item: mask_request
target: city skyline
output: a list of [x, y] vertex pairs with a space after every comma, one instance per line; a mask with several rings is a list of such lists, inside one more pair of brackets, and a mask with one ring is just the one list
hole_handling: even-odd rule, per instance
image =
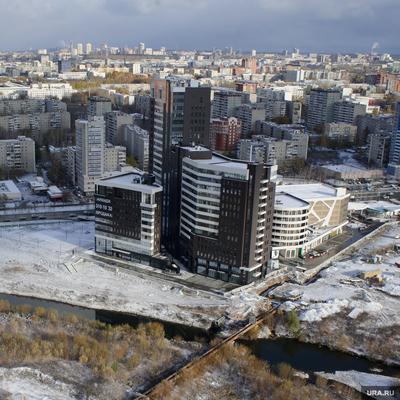
[[[146, 2], [133, 0], [88, 0], [83, 4], [77, 0], [65, 1], [17, 0], [11, 3], [1, 0], [4, 21], [0, 29], [0, 50], [24, 50], [44, 47], [53, 48], [74, 42], [91, 42], [98, 44], [104, 42], [121, 47], [134, 47], [141, 41], [154, 48], [165, 46], [171, 49], [206, 49], [230, 47], [244, 51], [252, 49], [275, 51], [297, 47], [306, 52], [370, 52], [373, 43], [380, 43], [376, 51], [399, 53], [396, 39], [400, 32], [396, 17], [400, 12], [400, 3], [395, 0], [382, 0], [378, 3], [371, 0], [326, 0], [322, 1], [310, 0], [303, 1], [285, 0], [278, 3], [270, 0], [251, 0], [245, 4], [238, 1], [219, 0], [215, 2], [200, 0], [194, 4], [184, 0], [151, 0]], [[19, 21], [18, 30], [14, 29], [15, 21]]]

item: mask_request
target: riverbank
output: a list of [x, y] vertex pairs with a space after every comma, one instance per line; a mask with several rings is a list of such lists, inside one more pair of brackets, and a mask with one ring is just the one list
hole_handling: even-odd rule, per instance
[[185, 363], [193, 354], [203, 350], [204, 344], [193, 342], [187, 342], [179, 338], [167, 339], [162, 324], [155, 323], [141, 324], [136, 327], [125, 325], [107, 325], [95, 320], [87, 320], [74, 314], [60, 315], [57, 310], [40, 307], [33, 308], [28, 304], [12, 306], [6, 301], [0, 299], [0, 340], [2, 351], [0, 355], [0, 397], [5, 399], [9, 396], [41, 400], [45, 398], [62, 399], [90, 398], [96, 400], [123, 399], [132, 388], [144, 384], [151, 377], [178, 364]]
[[92, 259], [89, 251], [93, 248], [94, 226], [93, 222], [63, 222], [63, 223], [2, 228], [0, 232], [0, 292], [10, 294], [58, 301], [68, 304], [99, 310], [104, 310], [124, 313], [206, 329], [210, 328], [213, 322], [224, 316], [228, 321], [228, 325], [247, 320], [250, 314], [256, 315], [268, 305], [264, 298], [240, 290], [223, 295], [211, 291], [199, 290], [161, 277], [147, 274], [144, 267], [140, 272], [121, 268]]
[[[319, 344], [338, 350], [391, 364], [400, 365], [400, 267], [400, 254], [395, 251], [395, 244], [399, 242], [400, 228], [398, 224], [394, 224], [375, 235], [360, 248], [345, 255], [320, 273], [319, 277], [308, 284], [286, 283], [270, 292], [268, 297], [281, 303], [281, 313], [270, 328], [279, 337], [288, 337], [311, 343]], [[380, 279], [369, 279], [368, 276], [378, 276]]]
[[100, 265], [95, 262], [86, 259], [80, 255], [93, 246], [93, 222], [63, 222], [63, 224], [2, 228], [0, 234], [1, 245], [0, 250], [0, 292], [10, 294], [53, 300], [73, 305], [95, 309], [122, 312], [208, 329], [213, 321], [223, 315], [229, 302], [222, 296], [192, 289], [171, 282], [163, 281], [154, 277], [144, 277], [132, 272]]

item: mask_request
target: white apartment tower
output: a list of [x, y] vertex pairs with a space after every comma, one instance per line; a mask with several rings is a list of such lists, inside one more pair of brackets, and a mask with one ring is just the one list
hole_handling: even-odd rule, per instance
[[89, 120], [76, 120], [76, 165], [78, 186], [81, 191], [86, 194], [93, 194], [95, 190], [95, 181], [101, 178], [104, 172], [105, 131], [105, 126], [104, 117], [89, 117]]
[[93, 47], [91, 43], [86, 43], [86, 50], [85, 48], [86, 55], [88, 55], [92, 54], [93, 50]]

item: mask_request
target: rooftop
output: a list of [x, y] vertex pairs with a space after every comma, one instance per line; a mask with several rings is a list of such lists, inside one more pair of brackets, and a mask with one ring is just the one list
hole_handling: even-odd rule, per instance
[[20, 191], [12, 180], [7, 180], [5, 181], [0, 181], [0, 194], [15, 193], [20, 193]]
[[355, 172], [366, 171], [366, 169], [364, 168], [356, 167], [351, 165], [345, 164], [340, 164], [336, 165], [323, 165], [322, 167], [329, 170], [337, 172], [348, 172], [346, 173]]
[[289, 194], [283, 193], [277, 193], [275, 197], [275, 208], [279, 209], [281, 208], [294, 209], [305, 208], [309, 206], [309, 203], [293, 196]]
[[147, 175], [142, 172], [144, 171], [136, 170], [137, 171], [126, 173], [122, 173], [106, 178], [104, 178], [96, 182], [96, 185], [119, 188], [127, 190], [143, 192], [150, 193], [156, 193], [162, 191], [162, 187], [155, 183], [145, 183], [144, 179]]
[[311, 201], [324, 199], [341, 197], [346, 195], [346, 188], [336, 188], [320, 183], [310, 184], [288, 185], [279, 185], [275, 188], [277, 193], [284, 193], [289, 194], [303, 200], [307, 201]]

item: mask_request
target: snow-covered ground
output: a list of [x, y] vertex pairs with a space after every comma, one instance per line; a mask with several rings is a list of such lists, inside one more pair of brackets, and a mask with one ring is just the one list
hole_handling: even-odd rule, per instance
[[[86, 307], [130, 313], [204, 328], [208, 328], [212, 322], [224, 315], [231, 321], [246, 319], [252, 313], [256, 314], [267, 305], [264, 299], [240, 289], [225, 296], [197, 290], [163, 279], [162, 273], [149, 267], [136, 265], [144, 273], [118, 269], [107, 264], [107, 258], [103, 263], [92, 258], [94, 242], [94, 222], [80, 222], [64, 221], [50, 224], [22, 224], [18, 227], [0, 226], [0, 293], [15, 294], [53, 300]], [[183, 282], [194, 274], [183, 270], [180, 278]], [[148, 269], [159, 272], [160, 278], [145, 274]]]
[[74, 400], [76, 394], [72, 386], [56, 380], [52, 377], [32, 368], [24, 367], [20, 367], [18, 368], [0, 368], [0, 389], [11, 395], [10, 399], [17, 400]]
[[[92, 259], [84, 252], [94, 247], [94, 222], [64, 222], [47, 225], [33, 225], [17, 227], [0, 227], [0, 293], [17, 294], [54, 300], [87, 307], [132, 313], [195, 326], [208, 327], [213, 319], [221, 317], [230, 305], [229, 299], [210, 293], [191, 289], [172, 282], [132, 272], [126, 272], [121, 269], [117, 271]], [[240, 299], [240, 294], [233, 299]]]
[[[282, 308], [288, 310], [295, 309], [301, 321], [305, 324], [314, 324], [322, 322], [327, 318], [344, 317], [348, 321], [353, 320], [358, 332], [363, 331], [365, 336], [377, 334], [378, 330], [389, 330], [394, 327], [400, 326], [400, 268], [395, 264], [400, 262], [400, 254], [389, 249], [394, 244], [399, 243], [400, 225], [393, 224], [367, 242], [362, 244], [361, 248], [335, 262], [329, 267], [321, 272], [317, 280], [307, 285], [288, 283], [273, 290], [270, 295], [275, 296], [283, 301]], [[382, 285], [370, 284], [360, 276], [366, 271], [381, 271], [383, 281]], [[370, 257], [381, 253], [382, 257], [381, 262], [375, 264], [369, 263]], [[399, 346], [398, 337], [389, 337]], [[399, 354], [393, 353], [394, 359], [400, 361]], [[357, 348], [356, 352], [363, 353], [365, 349]], [[337, 333], [339, 334], [341, 327], [338, 327]], [[348, 348], [351, 352], [354, 348]]]
[[[336, 371], [334, 374], [322, 372], [317, 372], [316, 374], [326, 379], [336, 381], [344, 384], [357, 390], [361, 392], [363, 387], [372, 387], [381, 388], [382, 390], [400, 386], [400, 379], [379, 375], [367, 373], [356, 371]], [[373, 397], [374, 398], [381, 399], [383, 396]]]
[[[335, 262], [320, 274], [320, 278], [311, 284], [305, 286], [288, 283], [277, 288], [270, 294], [284, 298], [299, 298], [294, 301], [286, 301], [283, 307], [300, 309], [300, 319], [309, 322], [319, 321], [326, 317], [340, 312], [345, 309], [350, 309], [349, 318], [355, 318], [363, 312], [374, 316], [374, 321], [377, 326], [400, 324], [400, 268], [394, 263], [400, 263], [400, 254], [390, 251], [385, 252], [381, 263], [374, 264], [366, 262], [369, 257], [395, 243], [400, 244], [400, 240], [394, 239], [400, 235], [400, 226], [393, 226], [372, 239], [350, 258]], [[360, 278], [361, 272], [381, 270], [384, 282], [382, 286], [369, 285], [366, 281]]]

